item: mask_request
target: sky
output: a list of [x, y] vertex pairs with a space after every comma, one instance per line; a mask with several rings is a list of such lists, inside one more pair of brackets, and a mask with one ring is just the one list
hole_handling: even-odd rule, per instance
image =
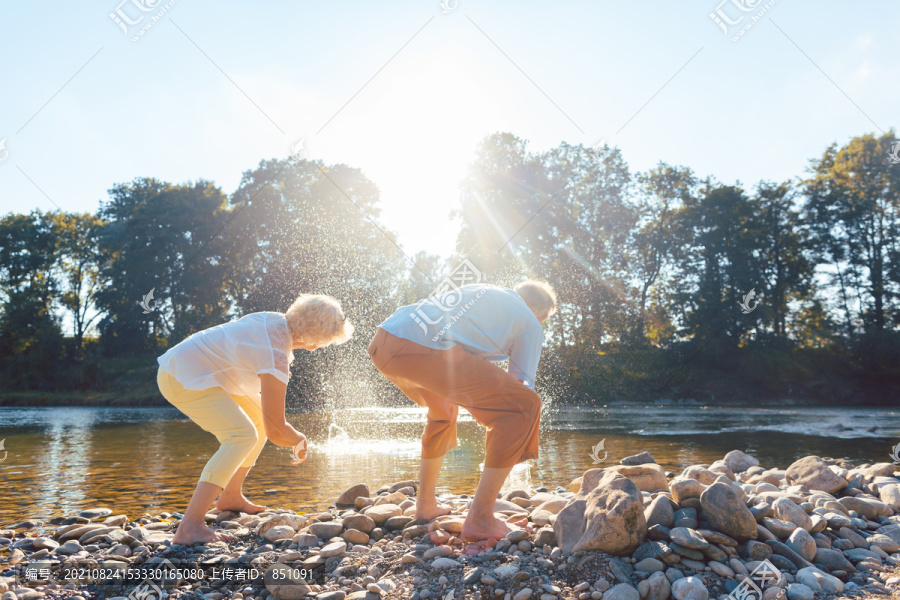
[[685, 166], [726, 183], [788, 180], [803, 175], [808, 163], [832, 143], [896, 128], [900, 95], [900, 51], [895, 40], [900, 4], [877, 0], [855, 8], [837, 1], [692, 0], [688, 2], [569, 2], [438, 0], [359, 2], [236, 2], [229, 0], [106, 0], [76, 4], [57, 2], [0, 2], [0, 34], [6, 53], [0, 65], [0, 199], [0, 214], [39, 210], [95, 211], [113, 185], [148, 176], [179, 184], [204, 178], [232, 194], [244, 173], [264, 159], [283, 158], [299, 147], [311, 158], [358, 167], [381, 189], [380, 226], [394, 231], [408, 255], [422, 250], [447, 256], [453, 251], [459, 223], [449, 215], [458, 205], [458, 185], [472, 161], [478, 141], [495, 132], [512, 132], [537, 152], [565, 143], [593, 146], [602, 140], [619, 147], [634, 172], [649, 169], [660, 161]]

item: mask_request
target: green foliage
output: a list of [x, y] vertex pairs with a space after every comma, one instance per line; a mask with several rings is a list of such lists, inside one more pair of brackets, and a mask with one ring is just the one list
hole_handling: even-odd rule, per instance
[[138, 404], [160, 400], [155, 391], [155, 356], [192, 333], [254, 311], [284, 311], [299, 293], [325, 293], [339, 298], [358, 331], [346, 346], [296, 354], [289, 398], [295, 404], [330, 406], [334, 399], [396, 397], [394, 386], [374, 374], [364, 354], [376, 326], [397, 307], [427, 297], [463, 258], [469, 259], [491, 284], [510, 285], [528, 276], [548, 280], [560, 294], [559, 312], [546, 322], [547, 347], [538, 377], [539, 392], [578, 403], [689, 398], [712, 402], [782, 397], [842, 403], [891, 401], [900, 389], [900, 255], [896, 233], [900, 218], [900, 168], [886, 161], [894, 133], [883, 136], [864, 135], [826, 149], [802, 183], [761, 181], [752, 189], [699, 178], [688, 168], [661, 163], [643, 173], [632, 173], [617, 147], [594, 151], [564, 143], [542, 152], [531, 152], [526, 141], [503, 132], [482, 141], [462, 187], [456, 255], [446, 262], [425, 252], [408, 257], [380, 222], [380, 192], [357, 168], [313, 162], [265, 161], [247, 172], [231, 198], [209, 182], [174, 184], [146, 177], [113, 186], [96, 215], [61, 213], [9, 214], [0, 220], [0, 401], [32, 402], [34, 390], [78, 403], [83, 397], [110, 404]]

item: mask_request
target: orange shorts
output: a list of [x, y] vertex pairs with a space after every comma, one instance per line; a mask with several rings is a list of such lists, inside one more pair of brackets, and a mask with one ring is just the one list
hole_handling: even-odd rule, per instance
[[467, 351], [459, 345], [447, 350], [432, 349], [393, 335], [379, 328], [368, 348], [369, 355], [377, 369], [415, 403], [428, 409], [426, 425], [422, 441], [422, 459], [442, 457], [457, 445], [456, 424], [459, 406], [465, 408], [477, 422], [487, 428], [485, 468], [509, 467], [538, 456], [538, 437], [541, 403], [535, 392], [483, 357]]

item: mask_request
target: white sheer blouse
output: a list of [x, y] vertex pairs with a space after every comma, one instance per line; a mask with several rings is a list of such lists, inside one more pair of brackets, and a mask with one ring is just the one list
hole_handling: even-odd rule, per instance
[[269, 373], [286, 385], [290, 376], [289, 367], [293, 360], [292, 341], [284, 314], [275, 312], [250, 313], [238, 320], [197, 332], [170, 349], [157, 359], [160, 367], [175, 378], [185, 389], [200, 390], [217, 387], [224, 389], [229, 394], [254, 398], [260, 395], [261, 388], [260, 375]]

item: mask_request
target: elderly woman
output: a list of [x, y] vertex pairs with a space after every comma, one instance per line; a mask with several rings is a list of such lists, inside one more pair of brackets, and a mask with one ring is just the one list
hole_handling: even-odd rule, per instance
[[306, 460], [306, 437], [285, 421], [285, 396], [294, 349], [312, 350], [335, 343], [343, 343], [352, 336], [353, 326], [346, 318], [337, 300], [328, 296], [303, 294], [284, 313], [262, 312], [249, 314], [238, 320], [195, 333], [159, 357], [158, 385], [164, 397], [199, 426], [217, 437], [220, 446], [205, 467], [172, 542], [185, 545], [227, 539], [225, 535], [205, 527], [205, 513], [214, 500], [218, 509], [258, 513], [266, 508], [248, 500], [242, 493], [242, 484], [268, 439], [279, 446], [293, 448], [295, 457], [291, 464], [299, 464]]

